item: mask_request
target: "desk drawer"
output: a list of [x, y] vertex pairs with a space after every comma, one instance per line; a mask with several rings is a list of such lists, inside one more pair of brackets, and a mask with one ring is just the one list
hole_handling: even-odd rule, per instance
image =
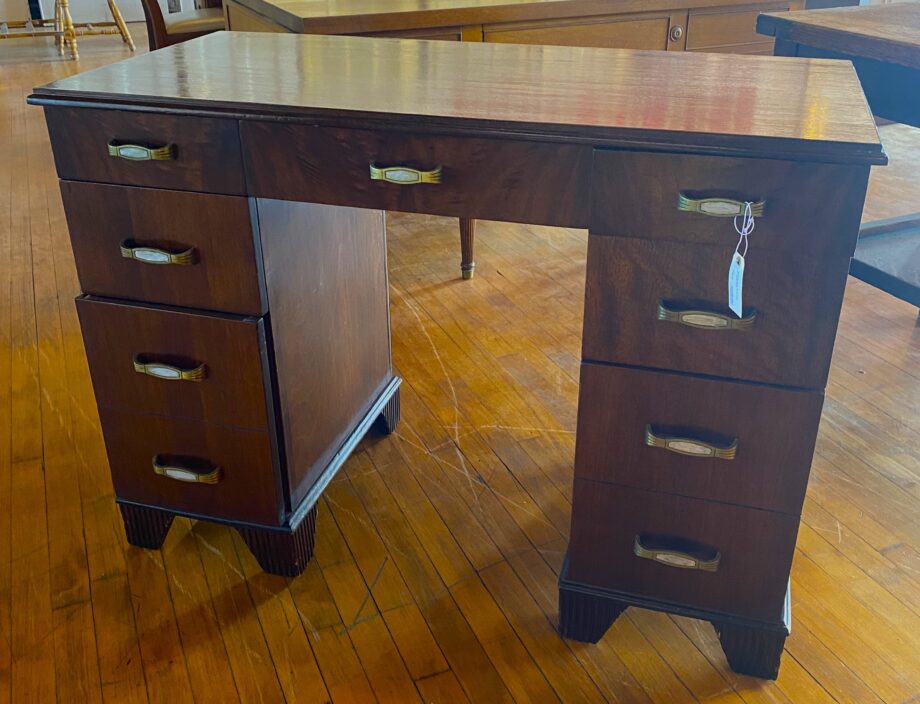
[[116, 495], [121, 499], [202, 516], [279, 526], [284, 503], [280, 488], [279, 474], [275, 470], [270, 439], [267, 432], [226, 428], [205, 423], [124, 412], [102, 407], [100, 414]]
[[784, 512], [799, 515], [808, 478], [824, 395], [816, 391], [794, 391], [750, 384], [713, 380], [687, 375], [583, 363], [581, 373], [575, 476], [653, 490]]
[[[393, 132], [377, 132], [251, 121], [241, 123], [244, 156], [252, 196], [379, 209], [577, 227], [587, 226], [588, 182], [592, 154], [589, 146], [438, 136], [414, 136]], [[372, 163], [378, 167], [403, 166], [425, 171], [422, 182], [394, 183], [372, 178]], [[412, 180], [417, 176], [404, 169], [390, 176]]]
[[[692, 199], [719, 198], [763, 202], [763, 216], [755, 218], [755, 228], [748, 238], [751, 250], [766, 249], [786, 252], [796, 257], [817, 256], [838, 260], [853, 256], [863, 204], [863, 195], [868, 177], [868, 168], [859, 166], [655, 153], [597, 150], [595, 154], [590, 232], [595, 234], [719, 245], [734, 247], [739, 239], [731, 217], [720, 217], [679, 209], [679, 196], [683, 194]], [[726, 204], [703, 204], [704, 210], [732, 209]], [[681, 207], [693, 209], [697, 204], [686, 200]]]
[[253, 235], [248, 198], [62, 181], [61, 188], [81, 287], [84, 293], [227, 312], [258, 315], [265, 312], [257, 245]]
[[[583, 359], [698, 373], [791, 386], [821, 388], [825, 386], [847, 273], [846, 261], [799, 257], [764, 250], [749, 252], [744, 275], [743, 300], [746, 325], [735, 329], [739, 319], [727, 308], [727, 273], [735, 245], [716, 246], [590, 235], [588, 249]], [[703, 311], [708, 314], [684, 317], [682, 323], [674, 320], [688, 311]], [[709, 325], [716, 327], [694, 327], [686, 323]]]
[[[47, 107], [45, 115], [59, 176], [63, 179], [240, 195], [245, 194], [245, 182], [240, 155], [238, 121], [232, 120], [125, 111], [54, 107]], [[131, 149], [132, 146], [159, 150], [155, 159], [141, 149]], [[110, 154], [110, 145], [125, 147], [119, 156]]]
[[573, 500], [573, 520], [569, 550], [570, 580], [682, 605], [771, 621], [778, 620], [782, 612], [799, 520], [793, 516], [576, 479]]
[[98, 406], [192, 419], [240, 427], [264, 429], [269, 427], [265, 389], [269, 387], [263, 323], [261, 319], [246, 319], [116, 303], [102, 299], [82, 297], [76, 301]]

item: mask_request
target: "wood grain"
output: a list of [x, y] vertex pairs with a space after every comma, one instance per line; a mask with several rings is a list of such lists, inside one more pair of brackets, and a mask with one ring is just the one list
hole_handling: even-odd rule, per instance
[[[265, 312], [259, 266], [260, 254], [257, 241], [250, 225], [249, 203], [246, 199], [221, 196], [63, 181], [61, 185], [81, 288], [84, 293], [227, 312], [259, 315]], [[188, 266], [152, 265], [120, 256], [120, 246], [128, 238], [136, 246], [159, 247], [173, 253], [195, 248], [195, 264]]]
[[[793, 150], [802, 160], [820, 155], [824, 160], [884, 163], [876, 128], [864, 103], [856, 77], [848, 65], [823, 61], [790, 61], [767, 57], [721, 56], [575, 48], [378, 39], [229, 32], [220, 32], [140, 57], [126, 65], [89, 72], [36, 89], [32, 102], [76, 98], [123, 105], [142, 103], [187, 110], [206, 106], [288, 116], [308, 121], [334, 118], [375, 130], [385, 126], [421, 133], [449, 129], [490, 133], [532, 133], [605, 143], [641, 138], [687, 148], [710, 147], [742, 153], [758, 145], [779, 158]], [[89, 150], [111, 138], [105, 122], [93, 122], [94, 131], [84, 135]], [[182, 120], [159, 115], [141, 137], [157, 136], [158, 120]], [[313, 67], [309, 72], [276, 72], [278, 65]], [[236, 172], [208, 160], [226, 178], [237, 177]], [[390, 81], [401, 86], [399, 91], [389, 90]], [[66, 178], [73, 171], [62, 167], [60, 174]], [[195, 58], [207, 54], [207, 63]]]

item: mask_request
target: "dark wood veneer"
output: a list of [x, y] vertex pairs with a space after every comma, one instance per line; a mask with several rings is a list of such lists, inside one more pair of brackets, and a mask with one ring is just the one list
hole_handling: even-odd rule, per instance
[[[579, 477], [795, 514], [800, 514], [814, 449], [815, 433], [802, 431], [818, 427], [824, 395], [817, 391], [793, 391], [767, 386], [707, 379], [675, 373], [584, 363], [581, 372], [575, 475]], [[674, 435], [708, 439], [715, 435], [738, 439], [738, 448], [733, 460], [686, 456], [645, 444], [646, 425], [670, 430]]]
[[718, 246], [589, 235], [583, 353], [584, 359], [667, 369], [798, 387], [823, 388], [826, 381], [846, 279], [847, 260], [809, 258], [762, 250], [749, 252], [744, 274], [743, 307], [758, 310], [753, 326], [746, 330], [706, 330], [657, 319], [659, 300], [694, 308], [705, 307], [733, 316], [727, 305], [727, 274], [735, 244]]
[[[573, 499], [578, 518], [573, 522], [569, 548], [569, 577], [575, 581], [696, 608], [735, 614], [754, 619], [780, 621], [786, 590], [786, 580], [779, 575], [788, 575], [792, 560], [799, 517], [660, 493], [655, 493], [582, 479], [575, 479]], [[716, 549], [722, 554], [718, 570], [710, 572], [674, 567], [636, 556], [633, 552], [635, 536], [644, 533], [665, 535], [694, 541]]]
[[[250, 222], [248, 198], [62, 181], [61, 189], [81, 286], [85, 293], [226, 312], [258, 315], [265, 312], [267, 304], [261, 291], [260, 253]], [[159, 247], [175, 253], [193, 247], [197, 253], [194, 265], [162, 265], [145, 263], [121, 256], [120, 245], [127, 238], [142, 246]]]
[[[238, 127], [235, 120], [198, 117], [194, 119], [174, 115], [114, 110], [99, 110], [58, 106], [48, 108], [45, 112], [58, 175], [63, 179], [209, 192], [236, 195], [245, 193], [245, 182], [240, 155]], [[175, 144], [175, 159], [161, 161], [132, 161], [108, 155], [108, 143], [112, 141], [156, 147]], [[124, 84], [123, 80], [112, 78], [118, 84]]]
[[[244, 158], [252, 195], [390, 210], [526, 222], [536, 224], [585, 227], [591, 150], [583, 146], [438, 136], [420, 137], [389, 133], [245, 121], [241, 125]], [[373, 161], [381, 165], [405, 165], [422, 170], [442, 167], [441, 183], [400, 185], [370, 179], [369, 166]]]
[[[591, 233], [635, 238], [735, 246], [738, 236], [731, 219], [681, 211], [676, 208], [679, 193], [684, 192], [695, 198], [719, 197], [745, 201], [766, 200], [764, 217], [755, 218], [755, 229], [748, 238], [751, 251], [763, 249], [786, 252], [791, 258], [814, 257], [841, 259], [852, 257], [856, 242], [856, 228], [862, 214], [863, 200], [851, 196], [866, 189], [869, 169], [863, 166], [803, 163], [766, 159], [747, 159], [598, 149], [594, 157]], [[752, 266], [756, 266], [756, 254], [751, 254]]]

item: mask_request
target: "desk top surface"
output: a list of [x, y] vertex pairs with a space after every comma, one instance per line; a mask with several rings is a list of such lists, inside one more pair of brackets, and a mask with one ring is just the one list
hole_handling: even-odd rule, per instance
[[562, 17], [669, 11], [686, 7], [702, 8], [745, 4], [751, 0], [236, 0], [240, 4], [270, 18], [295, 32], [342, 34], [391, 31], [421, 27], [448, 27], [469, 24], [562, 18]]
[[873, 5], [760, 15], [757, 31], [788, 39], [798, 43], [848, 54], [920, 68], [920, 2], [912, 1], [881, 5]]
[[369, 128], [503, 136], [512, 135], [607, 145], [652, 145], [779, 157], [882, 164], [886, 158], [853, 67], [846, 62], [712, 54], [617, 50], [255, 33], [220, 32], [35, 88], [31, 103], [72, 102], [184, 112], [209, 111]]

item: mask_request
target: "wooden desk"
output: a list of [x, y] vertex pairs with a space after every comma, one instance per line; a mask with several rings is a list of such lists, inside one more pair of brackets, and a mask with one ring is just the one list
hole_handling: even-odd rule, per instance
[[[839, 62], [620, 51], [229, 32], [212, 35], [38, 88], [29, 101], [44, 106], [82, 285], [78, 307], [117, 496], [130, 543], [159, 547], [175, 514], [227, 523], [238, 528], [265, 570], [292, 576], [302, 572], [313, 550], [316, 499], [372, 423], [391, 433], [399, 419], [399, 383], [390, 361], [384, 214], [389, 209], [589, 228], [571, 543], [560, 583], [560, 630], [566, 637], [595, 642], [628, 605], [676, 612], [714, 622], [733, 669], [775, 678], [789, 623], [788, 577], [850, 256], [853, 251], [870, 165], [886, 161], [852, 67]], [[754, 214], [741, 318], [726, 309], [726, 273], [738, 240], [731, 216], [748, 202]]]
[[[771, 54], [773, 42], [754, 32], [758, 12], [801, 9], [804, 0], [772, 0], [756, 2], [749, 0], [434, 0], [253, 0], [228, 0], [224, 4], [228, 30], [401, 37], [471, 42], [510, 43], [660, 50]], [[472, 278], [475, 268], [474, 254], [475, 220], [460, 216], [461, 272], [463, 278]]]
[[[765, 14], [758, 19], [758, 31], [776, 38], [776, 55], [844, 59], [853, 61], [873, 113], [882, 118], [920, 127], [920, 3], [904, 2], [894, 4], [856, 7], [785, 14]], [[862, 229], [850, 272], [854, 276], [915, 305], [920, 306], [920, 212], [889, 220], [867, 223]]]

